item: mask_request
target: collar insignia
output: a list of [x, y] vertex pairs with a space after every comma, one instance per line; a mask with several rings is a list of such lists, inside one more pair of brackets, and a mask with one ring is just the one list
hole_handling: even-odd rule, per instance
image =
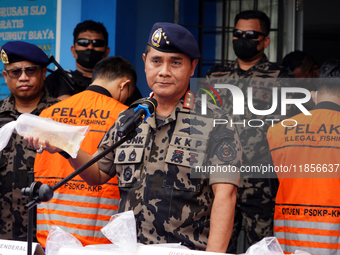
[[188, 90], [186, 93], [184, 100], [183, 106], [184, 108], [193, 109], [194, 107], [194, 96], [192, 92]]

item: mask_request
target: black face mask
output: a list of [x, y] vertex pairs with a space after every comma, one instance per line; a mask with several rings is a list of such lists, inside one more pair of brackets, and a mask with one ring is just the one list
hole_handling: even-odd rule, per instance
[[234, 51], [237, 57], [240, 59], [244, 60], [249, 59], [253, 57], [259, 53], [260, 51], [257, 50], [257, 46], [259, 45], [260, 41], [255, 41], [251, 39], [243, 38], [238, 38], [240, 39], [233, 40], [233, 45]]
[[101, 51], [89, 50], [86, 50], [82, 51], [76, 51], [78, 57], [76, 61], [77, 61], [78, 64], [86, 68], [93, 69], [96, 63], [100, 61], [103, 57], [105, 52]]

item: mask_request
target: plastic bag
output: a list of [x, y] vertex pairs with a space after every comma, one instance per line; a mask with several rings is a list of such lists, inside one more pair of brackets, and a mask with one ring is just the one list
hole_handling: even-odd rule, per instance
[[276, 237], [265, 237], [260, 241], [254, 244], [248, 248], [245, 254], [250, 255], [284, 255], [283, 251]]
[[[260, 241], [250, 246], [244, 255], [284, 255], [284, 253], [276, 237], [265, 237]], [[302, 250], [295, 250], [295, 254], [307, 255], [311, 255], [311, 254]]]
[[68, 246], [79, 247], [83, 247], [81, 243], [77, 238], [70, 234], [66, 232], [60, 228], [56, 226], [52, 226], [46, 240], [46, 255], [56, 255], [58, 254], [58, 250], [62, 247]]
[[303, 255], [311, 255], [311, 254], [305, 251], [301, 250], [295, 250], [294, 254]]
[[44, 118], [34, 115], [25, 113], [20, 115], [18, 119], [15, 121], [10, 122], [2, 127], [0, 130], [0, 137], [2, 138], [0, 141], [0, 151], [4, 149], [8, 143], [12, 133], [15, 128], [19, 135], [29, 137], [37, 137], [42, 142], [48, 140], [50, 144], [59, 148], [63, 150], [69, 154], [74, 159], [77, 155], [80, 145], [90, 128], [89, 126], [77, 126], [69, 125], [54, 121], [52, 119]]
[[132, 211], [129, 211], [117, 214], [112, 216], [109, 223], [101, 229], [101, 232], [113, 243], [117, 250], [124, 252], [124, 254], [136, 254], [137, 250], [137, 242], [136, 225], [134, 215]]

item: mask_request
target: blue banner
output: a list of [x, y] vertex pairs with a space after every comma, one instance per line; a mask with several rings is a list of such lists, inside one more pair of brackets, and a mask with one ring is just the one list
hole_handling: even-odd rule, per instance
[[[49, 58], [52, 55], [56, 57], [57, 29], [57, 6], [58, 0], [0, 0], [0, 46], [9, 41], [17, 41], [15, 40], [23, 41], [34, 44], [41, 48], [46, 53]], [[0, 78], [0, 100], [6, 97], [10, 94], [1, 71]]]

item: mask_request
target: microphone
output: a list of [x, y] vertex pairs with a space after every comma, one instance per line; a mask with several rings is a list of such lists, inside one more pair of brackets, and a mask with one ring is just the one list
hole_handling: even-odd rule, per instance
[[158, 103], [157, 102], [154, 98], [148, 98], [136, 107], [135, 112], [133, 115], [129, 117], [125, 123], [118, 128], [117, 133], [119, 137], [121, 137], [125, 136], [137, 128], [142, 122], [142, 120], [146, 120], [154, 112], [157, 107]]

